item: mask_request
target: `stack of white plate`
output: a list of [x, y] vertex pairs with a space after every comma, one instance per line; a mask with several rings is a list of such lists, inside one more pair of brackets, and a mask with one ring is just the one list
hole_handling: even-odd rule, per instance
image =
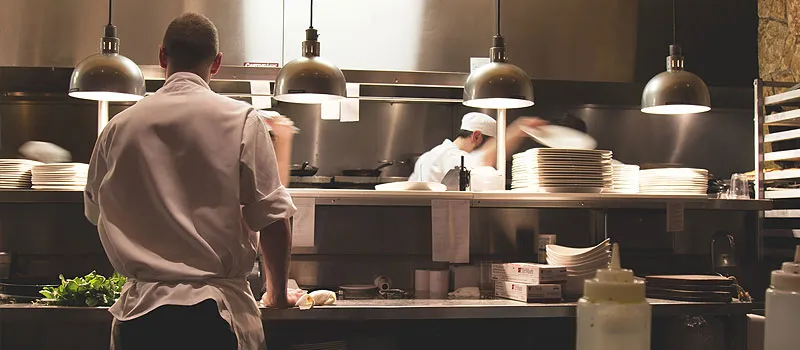
[[548, 264], [554, 265], [565, 266], [567, 270], [567, 282], [564, 287], [565, 293], [569, 295], [580, 295], [583, 291], [583, 282], [587, 279], [593, 278], [597, 270], [607, 268], [611, 258], [610, 249], [611, 245], [609, 240], [607, 239], [594, 247], [584, 248], [573, 248], [556, 245], [547, 245], [546, 250], [547, 260]]
[[707, 193], [708, 179], [708, 171], [704, 169], [682, 168], [661, 168], [655, 169], [641, 170], [639, 174], [639, 183], [640, 193], [655, 194], [694, 195], [704, 195]]
[[78, 191], [82, 191], [85, 187], [87, 179], [88, 164], [78, 163], [53, 163], [37, 165], [32, 168], [32, 179], [33, 189], [42, 190], [55, 190]]
[[634, 194], [639, 192], [639, 175], [640, 167], [636, 165], [617, 164], [613, 164], [612, 186], [611, 193], [621, 193]]
[[5, 189], [10, 189], [29, 188], [31, 184], [31, 168], [34, 166], [42, 163], [35, 161], [23, 159], [0, 159], [0, 188]]
[[513, 155], [512, 164], [512, 189], [538, 192], [559, 193], [598, 193], [605, 189], [610, 191], [612, 183], [611, 151], [549, 148], [535, 148]]

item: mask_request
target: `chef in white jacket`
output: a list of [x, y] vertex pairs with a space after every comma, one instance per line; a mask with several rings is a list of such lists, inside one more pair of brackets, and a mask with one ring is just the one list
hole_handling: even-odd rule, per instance
[[101, 242], [113, 267], [128, 279], [118, 300], [109, 310], [114, 317], [111, 348], [119, 350], [172, 349], [258, 350], [266, 348], [259, 309], [246, 278], [253, 268], [257, 252], [261, 252], [266, 272], [267, 292], [262, 300], [265, 307], [280, 308], [292, 306], [298, 297], [286, 293], [291, 241], [289, 219], [296, 209], [282, 179], [287, 180], [292, 137], [291, 122], [266, 116], [248, 104], [216, 94], [207, 84], [221, 66], [217, 28], [203, 15], [188, 13], [173, 20], [165, 34], [159, 57], [167, 76], [162, 88], [114, 117], [98, 138], [91, 158], [85, 194], [85, 211], [90, 221], [97, 225]]
[[[409, 181], [441, 182], [448, 171], [460, 165], [463, 156], [465, 167], [469, 169], [481, 166], [495, 166], [496, 160], [496, 138], [497, 124], [495, 119], [483, 113], [471, 112], [463, 116], [460, 128], [454, 140], [445, 139], [442, 144], [438, 145], [429, 151], [420, 156], [414, 167], [414, 171], [409, 178]], [[526, 136], [522, 131], [521, 126], [536, 127], [546, 124], [542, 119], [528, 117], [519, 117], [506, 128], [506, 149], [509, 154], [515, 152]]]

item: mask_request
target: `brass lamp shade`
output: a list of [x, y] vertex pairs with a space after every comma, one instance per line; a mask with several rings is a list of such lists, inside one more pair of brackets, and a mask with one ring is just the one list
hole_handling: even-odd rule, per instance
[[320, 50], [320, 44], [317, 40], [318, 36], [316, 28], [307, 28], [306, 33], [306, 40], [302, 44], [303, 56], [289, 62], [280, 70], [276, 78], [275, 85], [274, 98], [279, 101], [292, 103], [311, 104], [317, 104], [342, 101], [347, 97], [346, 81], [343, 73], [338, 67], [319, 56]]
[[706, 112], [711, 109], [709, 89], [703, 80], [693, 73], [684, 70], [684, 62], [678, 45], [670, 45], [671, 54], [667, 59], [667, 71], [661, 73], [652, 78], [647, 84], [644, 89], [641, 102], [641, 111], [650, 114], [689, 114]]
[[146, 91], [144, 77], [139, 67], [131, 60], [117, 53], [99, 53], [88, 57], [79, 63], [73, 71], [70, 81], [69, 95], [76, 98], [107, 101], [136, 101], [144, 97]]
[[530, 77], [518, 66], [506, 62], [496, 61], [482, 66], [469, 75], [464, 88], [464, 105], [476, 108], [502, 109], [525, 108], [533, 105], [533, 87]]

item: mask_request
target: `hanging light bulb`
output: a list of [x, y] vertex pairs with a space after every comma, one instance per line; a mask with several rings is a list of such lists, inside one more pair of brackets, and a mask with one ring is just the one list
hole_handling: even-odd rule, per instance
[[120, 41], [117, 35], [116, 27], [111, 23], [112, 5], [112, 0], [109, 0], [109, 21], [105, 28], [104, 36], [102, 42], [101, 53], [91, 55], [79, 63], [72, 72], [70, 82], [69, 95], [76, 98], [104, 101], [136, 101], [144, 97], [146, 91], [144, 77], [139, 67], [131, 60], [119, 54]]
[[533, 87], [530, 77], [519, 67], [507, 62], [504, 39], [500, 33], [500, 0], [496, 0], [496, 34], [493, 39], [493, 46], [490, 50], [491, 62], [478, 68], [469, 75], [465, 84], [464, 91], [463, 104], [470, 107], [478, 108], [501, 109], [523, 108], [533, 106]]
[[[645, 87], [642, 95], [641, 112], [652, 114], [690, 114], [706, 112], [710, 110], [710, 96], [708, 88], [702, 79], [690, 72], [684, 70], [684, 59], [679, 45], [674, 44], [670, 46], [670, 54], [667, 58], [667, 70], [657, 75], [650, 80]], [[673, 0], [673, 42], [675, 42], [675, 1]]]
[[338, 102], [346, 99], [346, 83], [344, 75], [340, 69], [328, 61], [320, 57], [320, 47], [317, 30], [313, 28], [313, 0], [311, 0], [310, 25], [306, 32], [306, 39], [302, 44], [302, 56], [289, 62], [281, 68], [276, 78], [274, 97], [278, 101], [294, 103], [311, 104], [319, 104], [327, 102]]

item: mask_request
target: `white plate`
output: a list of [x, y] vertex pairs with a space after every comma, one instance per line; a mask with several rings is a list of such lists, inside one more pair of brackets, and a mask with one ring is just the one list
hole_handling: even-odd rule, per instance
[[546, 251], [554, 253], [564, 257], [571, 256], [569, 257], [583, 256], [590, 255], [609, 250], [610, 246], [610, 239], [607, 239], [592, 247], [584, 248], [576, 248], [557, 245], [546, 245]]
[[406, 181], [404, 182], [396, 182], [377, 185], [375, 186], [375, 190], [382, 191], [426, 191], [443, 192], [447, 190], [447, 188], [444, 184], [432, 182], [420, 182]]
[[36, 190], [40, 190], [61, 191], [82, 191], [86, 188], [83, 186], [70, 186], [72, 187], [64, 186], [37, 186], [35, 185], [31, 187]]
[[[565, 148], [554, 148], [532, 148], [519, 153], [517, 154], [545, 155], [587, 155], [598, 156], [611, 157], [613, 153], [608, 150], [585, 149]], [[566, 132], [575, 131], [570, 129], [570, 130]], [[589, 135], [583, 134], [587, 136]]]

